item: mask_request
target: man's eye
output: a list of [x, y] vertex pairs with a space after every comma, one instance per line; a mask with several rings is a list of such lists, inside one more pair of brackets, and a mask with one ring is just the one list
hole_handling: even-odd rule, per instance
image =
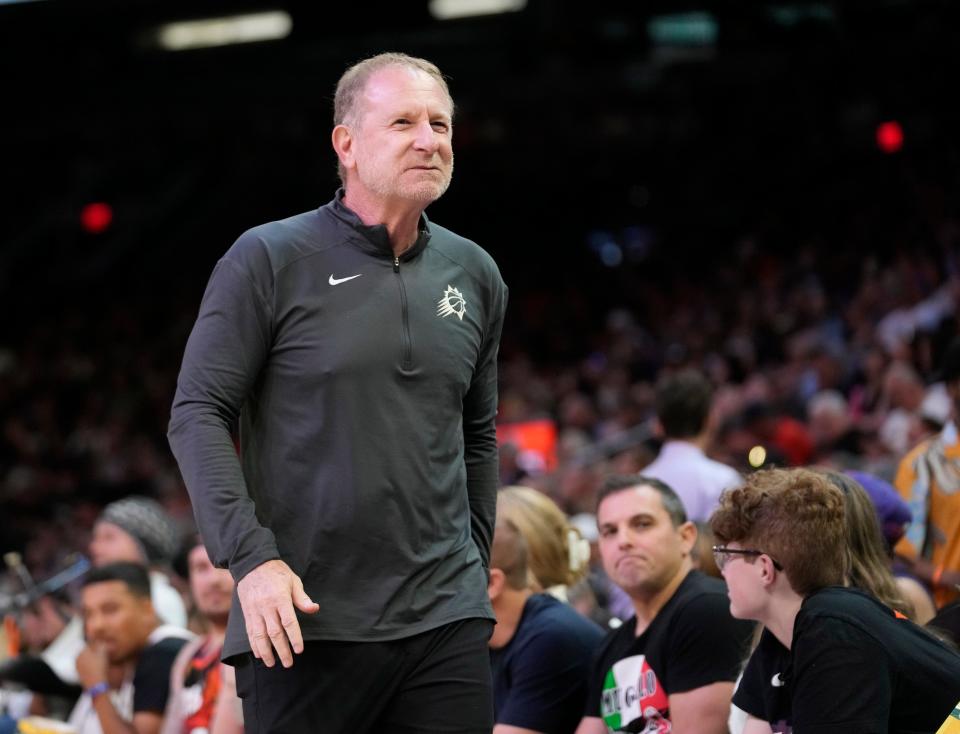
[[433, 127], [437, 129], [442, 131], [446, 131], [449, 127], [447, 123], [443, 122], [432, 122]]

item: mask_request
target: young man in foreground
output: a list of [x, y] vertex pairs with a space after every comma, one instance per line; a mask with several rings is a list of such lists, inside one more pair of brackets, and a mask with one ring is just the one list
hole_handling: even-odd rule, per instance
[[[726, 492], [710, 523], [719, 543], [714, 554], [728, 586], [732, 616], [761, 622], [790, 652], [790, 663], [778, 681], [790, 699], [792, 734], [935, 732], [960, 700], [960, 657], [927, 633], [864, 592], [843, 586], [849, 563], [845, 532], [843, 494], [823, 475], [805, 469], [763, 471], [750, 476], [742, 487]], [[771, 731], [767, 722], [754, 722], [761, 728], [745, 729], [748, 734]]]

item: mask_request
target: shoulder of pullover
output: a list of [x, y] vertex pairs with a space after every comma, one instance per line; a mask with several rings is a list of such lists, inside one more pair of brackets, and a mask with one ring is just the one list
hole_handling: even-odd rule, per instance
[[325, 211], [326, 207], [253, 227], [242, 234], [223, 257], [249, 274], [266, 271], [275, 276], [291, 264], [301, 259], [345, 244], [350, 231]]
[[484, 249], [474, 242], [455, 233], [441, 226], [431, 222], [430, 227], [431, 236], [430, 247], [443, 256], [459, 265], [468, 275], [482, 285], [485, 289], [498, 290], [505, 290], [505, 285], [496, 262]]

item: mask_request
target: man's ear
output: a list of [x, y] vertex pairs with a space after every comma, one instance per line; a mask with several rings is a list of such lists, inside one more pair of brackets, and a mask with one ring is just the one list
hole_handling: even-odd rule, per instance
[[489, 570], [488, 593], [491, 602], [498, 598], [502, 593], [506, 585], [505, 573], [500, 568], [492, 568]]
[[685, 556], [689, 556], [697, 542], [698, 532], [696, 526], [693, 522], [688, 520], [679, 526], [677, 530], [681, 539], [681, 543]]
[[332, 144], [335, 151], [342, 166], [346, 169], [351, 169], [355, 164], [353, 144], [353, 132], [345, 125], [341, 124], [334, 127], [331, 136]]

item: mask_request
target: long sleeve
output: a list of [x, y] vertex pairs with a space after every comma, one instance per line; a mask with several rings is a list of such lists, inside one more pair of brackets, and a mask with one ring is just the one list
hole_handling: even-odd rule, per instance
[[257, 565], [280, 557], [273, 533], [259, 523], [256, 508], [244, 479], [231, 431], [269, 354], [271, 343], [271, 272], [267, 258], [255, 237], [243, 236], [227, 256], [218, 263], [212, 275], [201, 304], [200, 311], [186, 347], [167, 435], [190, 495], [201, 534], [215, 566], [229, 569], [237, 582]]
[[490, 309], [490, 325], [486, 333], [479, 357], [476, 371], [469, 390], [464, 400], [463, 426], [467, 487], [471, 517], [471, 532], [485, 568], [489, 568], [490, 552], [496, 516], [496, 500], [499, 477], [498, 453], [495, 422], [498, 402], [497, 359], [507, 300], [507, 287], [497, 278]]

